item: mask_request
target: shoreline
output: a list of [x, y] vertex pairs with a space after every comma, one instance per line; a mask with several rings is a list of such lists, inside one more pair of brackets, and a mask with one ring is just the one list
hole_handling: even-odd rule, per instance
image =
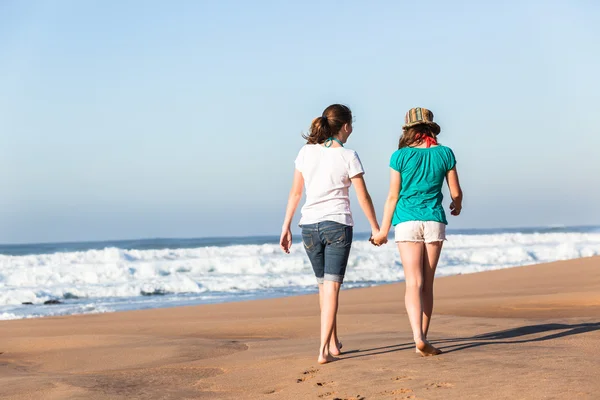
[[253, 398], [302, 399], [402, 399], [522, 398], [573, 397], [594, 399], [600, 387], [595, 377], [598, 366], [597, 351], [600, 347], [600, 256], [445, 277], [436, 280], [436, 302], [430, 337], [446, 353], [436, 357], [422, 358], [415, 356], [403, 302], [403, 283], [345, 290], [340, 293], [339, 330], [345, 348], [340, 360], [320, 367], [316, 362], [319, 323], [317, 294], [310, 294], [270, 299], [97, 314], [0, 321], [0, 397], [4, 399], [42, 398], [47, 399], [175, 399], [196, 398], [219, 399]]

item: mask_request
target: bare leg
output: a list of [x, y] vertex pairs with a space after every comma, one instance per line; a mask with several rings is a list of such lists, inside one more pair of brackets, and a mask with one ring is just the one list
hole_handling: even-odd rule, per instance
[[406, 287], [405, 298], [405, 304], [412, 330], [417, 350], [424, 356], [435, 355], [441, 352], [429, 344], [426, 340], [422, 330], [423, 316], [422, 296], [423, 278], [423, 260], [425, 248], [425, 244], [418, 242], [398, 242], [398, 246], [404, 271]]
[[[332, 336], [329, 345], [330, 354], [336, 356], [341, 354], [342, 343], [339, 340], [337, 333], [337, 314], [338, 308], [336, 304], [335, 316], [334, 320]], [[324, 290], [323, 288], [323, 284], [319, 284], [319, 296], [320, 310], [323, 311], [323, 294]]]
[[423, 316], [422, 327], [424, 336], [426, 339], [428, 332], [433, 309], [433, 289], [435, 273], [443, 245], [442, 241], [438, 242], [426, 243], [425, 248], [425, 253], [423, 259], [423, 275], [424, 275], [422, 291]]
[[338, 306], [338, 297], [341, 284], [337, 282], [325, 281], [323, 285], [322, 305], [321, 310], [321, 338], [320, 353], [317, 361], [322, 364], [336, 360], [331, 353], [330, 348], [330, 344], [333, 338], [333, 330], [336, 318], [336, 314]]

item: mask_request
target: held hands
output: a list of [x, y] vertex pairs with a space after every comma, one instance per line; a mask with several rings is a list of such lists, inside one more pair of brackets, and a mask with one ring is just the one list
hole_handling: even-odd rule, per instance
[[292, 234], [290, 229], [286, 229], [288, 230], [282, 230], [281, 236], [280, 239], [280, 246], [283, 251], [288, 254], [290, 253], [290, 249], [292, 244]]
[[372, 230], [372, 234], [370, 239], [369, 240], [373, 245], [378, 247], [388, 242], [387, 234], [386, 233], [379, 230]]

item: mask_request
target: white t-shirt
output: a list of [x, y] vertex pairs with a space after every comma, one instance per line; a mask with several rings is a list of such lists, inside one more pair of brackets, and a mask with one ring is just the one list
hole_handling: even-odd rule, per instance
[[306, 145], [302, 147], [295, 161], [296, 169], [302, 173], [304, 179], [306, 191], [306, 201], [301, 212], [302, 216], [299, 225], [316, 223], [324, 221], [333, 221], [350, 226], [354, 225], [350, 208], [349, 195], [350, 179], [365, 172], [356, 151], [340, 147], [325, 147], [317, 144], [315, 145]]

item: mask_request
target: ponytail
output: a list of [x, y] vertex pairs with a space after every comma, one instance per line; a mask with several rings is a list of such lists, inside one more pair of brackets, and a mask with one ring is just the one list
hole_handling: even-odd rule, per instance
[[325, 142], [328, 138], [332, 136], [331, 132], [331, 128], [328, 122], [327, 117], [324, 116], [313, 119], [308, 136], [304, 135], [303, 137], [307, 140], [307, 144], [319, 144]]

